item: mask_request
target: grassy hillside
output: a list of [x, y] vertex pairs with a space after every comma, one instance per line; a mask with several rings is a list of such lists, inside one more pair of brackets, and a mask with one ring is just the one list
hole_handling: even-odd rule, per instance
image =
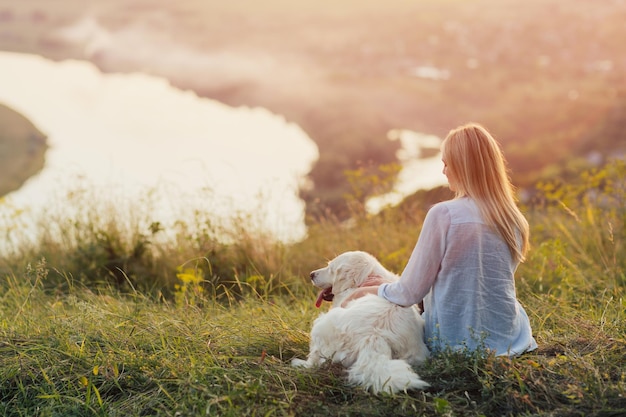
[[[312, 226], [307, 240], [288, 247], [254, 233], [241, 218], [236, 230], [220, 230], [205, 213], [179, 221], [173, 230], [164, 230], [152, 221], [150, 208], [143, 203], [132, 209], [106, 204], [78, 191], [69, 203], [81, 210], [76, 221], [61, 217], [65, 200], [37, 220], [46, 227], [40, 240], [35, 243], [13, 230], [4, 237], [13, 244], [14, 253], [0, 259], [0, 413], [7, 416], [39, 415], [134, 416], [226, 415], [336, 416], [439, 415], [471, 416], [492, 415], [617, 416], [626, 413], [626, 372], [622, 363], [626, 352], [626, 259], [622, 256], [626, 242], [626, 162], [615, 161], [601, 169], [589, 171], [566, 183], [552, 182], [541, 184], [535, 205], [523, 208], [531, 223], [532, 249], [529, 258], [517, 271], [517, 294], [528, 312], [539, 350], [511, 360], [475, 353], [444, 353], [416, 370], [432, 386], [423, 392], [375, 396], [344, 384], [341, 367], [331, 366], [305, 371], [289, 367], [291, 357], [307, 355], [309, 327], [319, 311], [313, 307], [315, 295], [307, 274], [344, 250], [361, 249], [373, 253], [391, 270], [400, 271], [409, 257], [428, 206], [416, 199], [371, 218], [358, 211], [351, 227], [329, 218]], [[229, 232], [234, 239], [225, 241], [217, 238]]]
[[540, 350], [512, 360], [474, 354], [447, 354], [434, 358], [416, 370], [432, 387], [424, 391], [375, 396], [345, 385], [341, 368], [330, 365], [317, 370], [296, 370], [288, 365], [292, 356], [304, 357], [308, 350], [308, 330], [318, 311], [312, 306], [314, 296], [301, 288], [293, 288], [293, 295], [276, 297], [250, 291], [248, 297], [227, 307], [210, 297], [197, 298], [194, 303], [162, 303], [140, 294], [123, 297], [109, 293], [96, 293], [77, 287], [65, 294], [48, 293], [40, 288], [46, 269], [29, 273], [32, 282], [25, 284], [21, 275], [4, 284], [0, 313], [4, 323], [0, 348], [0, 411], [3, 415], [124, 416], [250, 416], [265, 415], [288, 416], [412, 416], [416, 415], [493, 416], [549, 415], [562, 416], [622, 416], [626, 411], [623, 358], [626, 353], [623, 291], [613, 289], [591, 299], [586, 291], [573, 296], [580, 301], [573, 305], [565, 296], [531, 295], [523, 288], [522, 299], [531, 315]]
[[24, 182], [31, 176], [40, 171], [44, 163], [44, 155], [47, 147], [45, 135], [41, 132], [25, 117], [4, 105], [0, 104], [0, 197], [12, 191], [19, 189]]

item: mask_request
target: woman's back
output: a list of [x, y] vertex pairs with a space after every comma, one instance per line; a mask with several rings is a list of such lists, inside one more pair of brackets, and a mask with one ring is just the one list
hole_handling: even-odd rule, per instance
[[434, 350], [449, 346], [456, 349], [466, 346], [472, 349], [478, 347], [483, 343], [498, 354], [520, 353], [536, 346], [531, 334], [528, 317], [516, 298], [514, 274], [519, 262], [514, 260], [509, 247], [499, 234], [484, 222], [479, 209], [474, 200], [464, 197], [437, 204], [429, 212], [429, 219], [447, 230], [445, 238], [445, 252], [442, 257], [439, 273], [430, 291], [424, 300], [426, 327], [426, 339]]

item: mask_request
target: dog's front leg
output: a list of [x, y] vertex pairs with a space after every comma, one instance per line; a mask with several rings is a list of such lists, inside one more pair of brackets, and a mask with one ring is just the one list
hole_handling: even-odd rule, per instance
[[326, 358], [322, 357], [319, 350], [313, 346], [306, 360], [301, 359], [297, 358], [292, 358], [291, 365], [295, 367], [300, 367], [309, 368], [319, 366], [325, 362]]
[[338, 335], [338, 330], [334, 324], [337, 319], [337, 315], [342, 314], [342, 309], [331, 309], [328, 313], [320, 315], [314, 322], [311, 332], [310, 339], [310, 350], [306, 361], [301, 359], [295, 358], [291, 361], [292, 366], [309, 368], [322, 365], [329, 360], [334, 360], [335, 353], [339, 350], [337, 345]]
[[304, 367], [308, 368], [309, 366], [307, 361], [299, 358], [293, 358], [291, 361], [291, 365], [294, 367]]

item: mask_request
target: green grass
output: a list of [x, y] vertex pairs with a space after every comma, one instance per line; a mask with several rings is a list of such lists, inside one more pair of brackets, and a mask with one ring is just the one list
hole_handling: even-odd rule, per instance
[[540, 351], [511, 360], [473, 354], [444, 354], [417, 370], [432, 386], [429, 390], [405, 394], [373, 396], [344, 384], [340, 367], [332, 366], [308, 372], [289, 367], [290, 358], [306, 356], [310, 323], [317, 312], [303, 287], [292, 295], [269, 298], [253, 294], [231, 304], [202, 299], [197, 306], [158, 301], [140, 294], [131, 295], [99, 294], [84, 288], [73, 288], [66, 293], [48, 293], [37, 279], [35, 286], [14, 277], [6, 283], [2, 297], [0, 360], [0, 414], [13, 416], [50, 415], [137, 415], [320, 415], [519, 415], [546, 414], [559, 415], [603, 415], [626, 410], [626, 373], [622, 364], [626, 349], [624, 341], [624, 293], [606, 293], [603, 298], [574, 305], [549, 295], [528, 297], [524, 300], [532, 315]]
[[[330, 220], [312, 226], [308, 240], [291, 246], [240, 233], [239, 240], [223, 243], [213, 239], [199, 227], [207, 222], [192, 219], [172, 247], [151, 236], [148, 251], [133, 261], [135, 274], [127, 274], [133, 286], [106, 279], [106, 265], [95, 259], [91, 271], [102, 279], [79, 278], [80, 272], [72, 260], [76, 247], [96, 247], [99, 243], [84, 229], [72, 243], [47, 236], [46, 246], [35, 245], [2, 260], [3, 279], [0, 284], [0, 416], [185, 416], [208, 415], [233, 416], [358, 416], [418, 415], [449, 416], [617, 416], [626, 414], [626, 289], [624, 249], [626, 234], [626, 164], [617, 161], [600, 170], [583, 174], [575, 184], [543, 184], [535, 205], [526, 208], [534, 236], [531, 257], [518, 269], [517, 293], [529, 314], [540, 349], [513, 359], [495, 357], [477, 352], [443, 353], [416, 370], [432, 386], [424, 391], [375, 396], [345, 384], [342, 367], [328, 366], [313, 370], [292, 369], [290, 359], [307, 355], [309, 327], [319, 311], [313, 306], [314, 290], [308, 280], [308, 272], [345, 249], [370, 250], [391, 270], [401, 270], [417, 237], [425, 209], [415, 200], [371, 218], [362, 214], [350, 228]], [[109, 232], [108, 246], [125, 247], [119, 241], [133, 242], [142, 239], [113, 232], [109, 223], [97, 217], [90, 220], [91, 229]], [[165, 279], [141, 287], [141, 272], [159, 271]], [[189, 244], [189, 230], [196, 228], [194, 245]], [[143, 232], [143, 228], [127, 227], [127, 233]], [[135, 224], [150, 226], [149, 217]]]

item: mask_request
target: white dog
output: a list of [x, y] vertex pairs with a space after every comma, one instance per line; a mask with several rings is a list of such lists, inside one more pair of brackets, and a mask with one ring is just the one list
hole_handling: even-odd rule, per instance
[[423, 340], [424, 322], [417, 307], [402, 307], [389, 302], [381, 297], [369, 294], [351, 301], [343, 308], [342, 304], [357, 287], [395, 281], [399, 277], [385, 269], [376, 258], [365, 252], [353, 251], [344, 253], [329, 262], [327, 266], [310, 273], [312, 283], [321, 290], [316, 304], [318, 308], [323, 300], [332, 301], [332, 307], [327, 313], [323, 313], [314, 321], [310, 336], [310, 352], [306, 361], [295, 357], [292, 361], [292, 366], [309, 367], [318, 366], [328, 361], [342, 364], [348, 371], [348, 383], [359, 385], [375, 394], [383, 391], [394, 393], [411, 389], [422, 389], [430, 386], [415, 373], [412, 367], [425, 361], [430, 354]]

